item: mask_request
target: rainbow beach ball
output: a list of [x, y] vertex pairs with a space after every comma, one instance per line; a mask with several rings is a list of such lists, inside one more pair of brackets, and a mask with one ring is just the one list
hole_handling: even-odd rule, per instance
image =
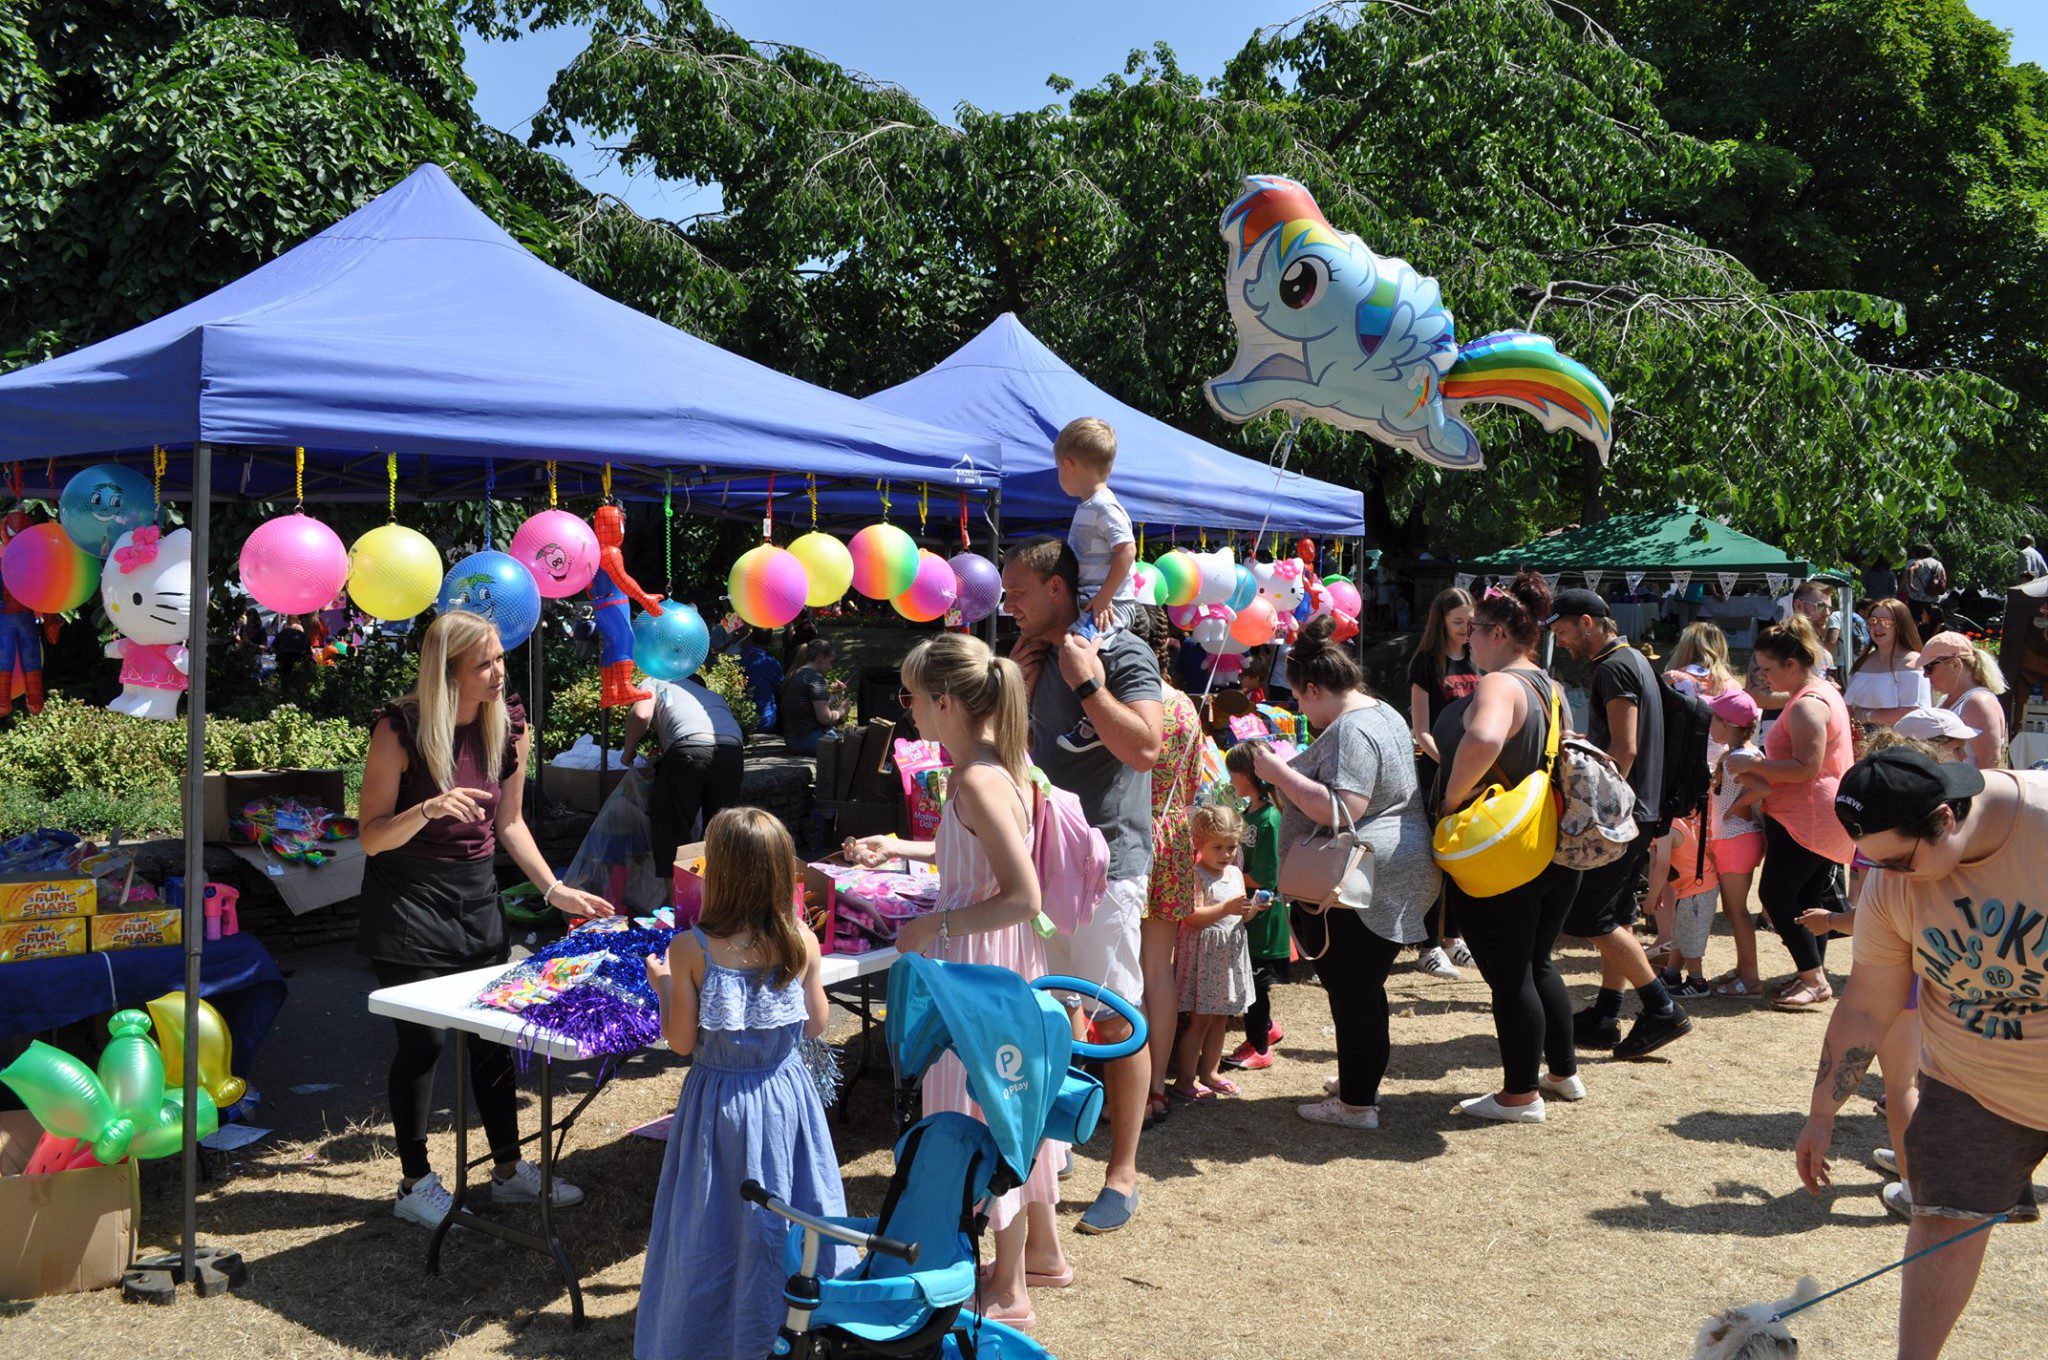
[[435, 603], [443, 584], [444, 564], [439, 548], [422, 533], [402, 525], [388, 524], [371, 529], [357, 539], [351, 548], [347, 588], [352, 601], [365, 613], [378, 620], [410, 619]]
[[852, 584], [854, 573], [853, 559], [846, 546], [830, 535], [815, 530], [798, 538], [789, 545], [788, 551], [799, 560], [808, 574], [809, 584], [806, 604], [814, 608], [826, 607], [840, 600]]
[[789, 551], [764, 542], [742, 554], [729, 574], [728, 589], [735, 611], [747, 624], [760, 628], [778, 628], [792, 621], [803, 609], [811, 585], [802, 562]]
[[930, 622], [943, 617], [953, 606], [959, 595], [959, 582], [953, 566], [933, 552], [924, 550], [919, 553], [916, 571], [911, 586], [893, 598], [891, 603], [900, 615], [915, 622]]
[[919, 571], [919, 551], [910, 534], [890, 524], [875, 524], [862, 528], [848, 545], [853, 564], [852, 587], [863, 595], [878, 600], [891, 600], [910, 589]]
[[1161, 594], [1163, 603], [1169, 606], [1193, 604], [1202, 587], [1202, 575], [1199, 564], [1191, 553], [1173, 548], [1156, 560], [1153, 567], [1161, 579]]
[[97, 592], [102, 562], [81, 549], [60, 524], [46, 521], [21, 531], [5, 544], [4, 557], [0, 557], [0, 582], [23, 605], [37, 613], [63, 613], [78, 608]]

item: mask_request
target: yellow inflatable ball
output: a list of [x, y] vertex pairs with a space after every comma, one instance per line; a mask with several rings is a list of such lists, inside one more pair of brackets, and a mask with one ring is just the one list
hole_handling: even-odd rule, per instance
[[809, 587], [805, 603], [814, 609], [829, 606], [840, 600], [852, 585], [854, 566], [852, 557], [846, 546], [833, 536], [813, 530], [797, 539], [786, 549], [801, 562], [808, 574]]
[[445, 568], [439, 548], [422, 533], [402, 525], [388, 524], [370, 530], [357, 539], [349, 554], [348, 592], [355, 605], [373, 618], [384, 620], [409, 619], [433, 605], [439, 596]]

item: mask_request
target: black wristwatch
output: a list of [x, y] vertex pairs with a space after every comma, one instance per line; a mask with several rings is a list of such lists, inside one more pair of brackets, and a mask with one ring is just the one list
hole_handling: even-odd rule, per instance
[[1084, 703], [1103, 688], [1102, 681], [1097, 678], [1091, 677], [1079, 685], [1072, 686], [1071, 691], [1077, 702]]

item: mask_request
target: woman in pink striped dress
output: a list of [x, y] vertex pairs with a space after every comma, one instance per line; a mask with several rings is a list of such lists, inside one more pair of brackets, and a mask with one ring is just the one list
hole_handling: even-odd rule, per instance
[[[896, 856], [936, 861], [940, 880], [940, 899], [934, 912], [905, 922], [898, 933], [897, 948], [944, 960], [1005, 967], [1032, 981], [1047, 972], [1041, 945], [1031, 926], [1040, 911], [1040, 890], [1030, 854], [1035, 794], [1028, 792], [1028, 726], [1023, 679], [1017, 667], [968, 634], [945, 634], [920, 643], [903, 662], [901, 701], [914, 717], [919, 733], [942, 744], [952, 762], [946, 801], [934, 842], [913, 842], [886, 835], [847, 841], [848, 858], [869, 867]], [[1027, 1330], [1036, 1322], [1027, 1287], [1063, 1287], [1073, 1280], [1057, 1234], [1058, 1172], [1067, 1147], [1051, 1142], [1042, 1144], [1026, 1184], [991, 1201], [988, 1219], [994, 1231], [994, 1258], [980, 1302], [983, 1314]], [[954, 1111], [982, 1117], [966, 1090], [964, 1068], [948, 1053], [926, 1073], [922, 1088], [924, 1112]]]

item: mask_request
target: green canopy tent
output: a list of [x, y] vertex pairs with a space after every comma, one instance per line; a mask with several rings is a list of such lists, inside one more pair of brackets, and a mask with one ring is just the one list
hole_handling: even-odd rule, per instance
[[[1558, 532], [1458, 564], [1460, 583], [1529, 568], [1555, 578], [1565, 573], [1577, 574], [1594, 590], [1612, 581], [1634, 592], [1647, 583], [1657, 586], [1696, 583], [1717, 588], [1724, 599], [1740, 584], [1762, 584], [1773, 597], [1817, 574], [1812, 564], [1684, 506], [1670, 511], [1613, 517], [1579, 528]], [[1838, 663], [1847, 668], [1853, 586], [1830, 575], [1830, 583], [1838, 583], [1843, 654]]]

